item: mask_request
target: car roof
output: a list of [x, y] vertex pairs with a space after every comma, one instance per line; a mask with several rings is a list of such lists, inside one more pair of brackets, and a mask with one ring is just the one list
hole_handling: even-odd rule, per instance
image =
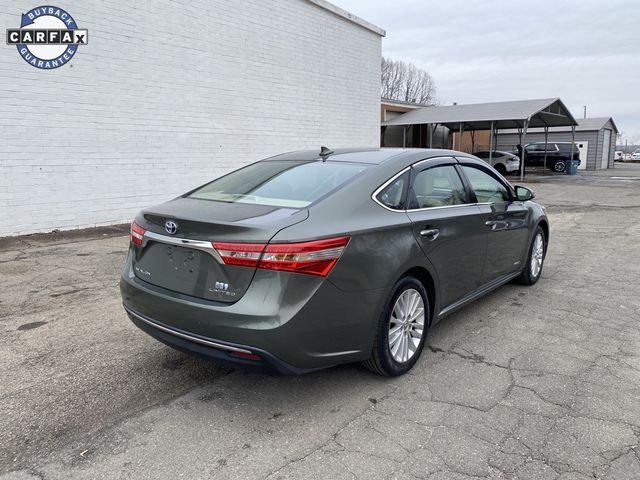
[[[435, 149], [403, 148], [345, 148], [341, 149], [335, 149], [331, 154], [327, 156], [327, 161], [336, 162], [363, 163], [379, 165], [385, 163], [395, 162], [400, 163], [409, 162], [436, 157], [445, 156], [461, 155], [468, 156], [468, 154], [451, 150]], [[320, 159], [320, 149], [314, 150], [295, 151], [281, 154], [267, 158], [262, 161], [316, 161]]]

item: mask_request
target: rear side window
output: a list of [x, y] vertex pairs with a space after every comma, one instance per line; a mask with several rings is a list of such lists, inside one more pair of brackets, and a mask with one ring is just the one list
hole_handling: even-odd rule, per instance
[[[555, 145], [559, 146], [558, 147], [559, 151], [564, 152], [571, 152], [572, 148], [572, 144], [568, 143], [559, 143]], [[576, 150], [577, 150], [577, 146], [573, 149]]]
[[389, 208], [395, 210], [404, 210], [405, 207], [406, 191], [409, 179], [409, 172], [407, 171], [389, 184], [376, 196], [377, 201]]
[[481, 169], [465, 165], [462, 168], [469, 181], [479, 203], [500, 203], [509, 200], [510, 196], [506, 187], [496, 179]]
[[243, 203], [292, 208], [304, 208], [342, 186], [367, 168], [367, 164], [313, 161], [267, 161], [253, 164], [222, 177], [196, 190], [187, 196], [191, 198], [234, 203]]
[[450, 165], [427, 168], [417, 173], [413, 182], [410, 209], [417, 209], [456, 205], [468, 203], [467, 195], [462, 182], [455, 168]]

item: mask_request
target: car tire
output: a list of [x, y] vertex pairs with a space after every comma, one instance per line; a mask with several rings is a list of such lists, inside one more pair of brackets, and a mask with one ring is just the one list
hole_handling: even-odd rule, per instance
[[555, 161], [554, 161], [551, 168], [554, 172], [559, 173], [564, 173], [566, 170], [566, 165], [564, 160], [557, 160]]
[[534, 234], [528, 250], [527, 261], [519, 277], [516, 278], [516, 282], [520, 284], [529, 286], [535, 284], [540, 278], [546, 254], [546, 244], [544, 231], [539, 225]]
[[507, 172], [506, 169], [506, 167], [502, 164], [499, 163], [494, 166], [495, 170], [503, 176], [505, 176]]
[[[410, 370], [418, 360], [425, 344], [430, 317], [428, 297], [424, 285], [416, 278], [409, 275], [399, 280], [392, 289], [378, 320], [377, 329], [371, 357], [362, 364], [373, 372], [383, 376], [399, 376]], [[408, 302], [416, 302], [415, 309], [412, 310], [412, 305]], [[412, 316], [416, 317], [415, 321], [410, 321]], [[419, 332], [419, 339], [416, 344], [417, 336]]]

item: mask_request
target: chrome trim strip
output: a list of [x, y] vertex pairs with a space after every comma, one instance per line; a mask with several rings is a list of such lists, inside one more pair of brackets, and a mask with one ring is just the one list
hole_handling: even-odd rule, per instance
[[455, 156], [441, 156], [439, 157], [432, 157], [420, 160], [417, 162], [411, 165], [411, 166], [415, 168], [424, 163], [427, 162], [435, 160], [450, 160], [455, 161], [451, 164], [453, 165], [457, 165], [458, 163]]
[[455, 208], [464, 207], [477, 206], [482, 204], [476, 203], [465, 203], [467, 204], [462, 204], [450, 205], [434, 207], [427, 207], [415, 209], [409, 209], [405, 211], [408, 213], [424, 211], [430, 210], [428, 211]]
[[376, 198], [379, 193], [390, 184], [395, 180], [406, 172], [410, 170], [411, 166], [408, 166], [388, 180], [382, 185], [375, 190], [371, 196], [372, 200], [379, 205], [385, 209], [392, 212], [401, 213], [405, 213], [406, 209], [399, 210], [393, 209], [388, 207], [382, 203]]
[[222, 344], [186, 334], [185, 334], [173, 329], [165, 327], [138, 314], [129, 309], [128, 307], [124, 306], [126, 312], [141, 321], [157, 329], [178, 337], [207, 346], [223, 350], [250, 354], [254, 353], [249, 350]]
[[208, 241], [187, 239], [186, 238], [172, 237], [148, 231], [146, 231], [143, 236], [143, 242], [142, 247], [145, 247], [148, 240], [152, 240], [158, 242], [177, 246], [186, 247], [202, 251], [209, 254], [217, 261], [222, 264], [224, 263], [218, 251], [214, 248], [212, 243]]
[[414, 209], [406, 210], [407, 213], [414, 212], [424, 211], [429, 210], [443, 209], [452, 208], [464, 207], [475, 206], [490, 206], [499, 203], [508, 203], [508, 201], [504, 201], [502, 202], [495, 202], [497, 203], [490, 202], [484, 202], [470, 203], [462, 204], [450, 205], [435, 207], [427, 207], [418, 209]]

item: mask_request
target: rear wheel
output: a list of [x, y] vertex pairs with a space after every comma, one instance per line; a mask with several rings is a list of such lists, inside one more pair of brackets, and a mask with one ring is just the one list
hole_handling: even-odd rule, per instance
[[371, 356], [367, 361], [363, 362], [364, 366], [376, 373], [385, 376], [398, 376], [410, 370], [417, 361], [423, 349], [426, 337], [426, 332], [429, 322], [429, 305], [426, 291], [422, 283], [414, 277], [408, 275], [397, 282], [384, 307], [378, 322], [378, 326]]
[[561, 160], [557, 160], [553, 162], [552, 166], [552, 170], [557, 173], [561, 173], [565, 172], [566, 168], [566, 166], [565, 161]]
[[530, 246], [526, 264], [522, 272], [516, 281], [524, 285], [532, 285], [536, 283], [540, 277], [546, 252], [545, 243], [545, 237], [544, 232], [541, 227], [538, 226]]

